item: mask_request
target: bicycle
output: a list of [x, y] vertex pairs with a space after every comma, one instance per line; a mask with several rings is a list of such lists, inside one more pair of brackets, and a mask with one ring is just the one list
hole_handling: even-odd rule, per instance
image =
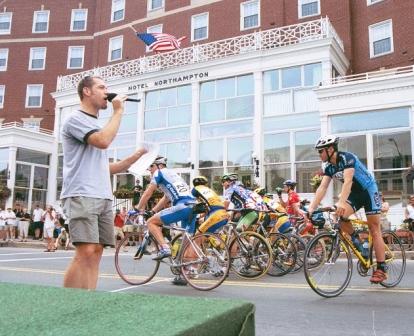
[[[362, 276], [368, 276], [368, 271], [376, 267], [376, 262], [373, 261], [373, 246], [372, 237], [368, 230], [368, 245], [363, 254], [355, 247], [350, 238], [340, 230], [340, 222], [330, 217], [332, 221], [332, 227], [330, 231], [320, 233], [313, 238], [308, 244], [305, 252], [304, 261], [304, 266], [305, 278], [309, 285], [317, 294], [327, 298], [335, 297], [341, 294], [348, 286], [352, 276], [353, 269], [352, 252], [356, 257], [358, 261], [357, 266], [358, 273]], [[406, 266], [406, 260], [405, 251], [400, 240], [394, 232], [390, 231], [383, 231], [382, 235], [385, 245], [385, 259], [388, 269], [388, 276], [386, 280], [380, 283], [383, 287], [393, 287], [399, 284], [404, 275]], [[322, 208], [316, 212], [326, 212], [333, 213], [336, 209], [328, 208]], [[367, 223], [359, 220], [354, 220], [357, 224], [367, 226]]]
[[[246, 231], [240, 232], [236, 229], [237, 223], [235, 222], [228, 222], [223, 228], [220, 235], [222, 237], [230, 252], [231, 269], [240, 277], [246, 279], [258, 279], [268, 272], [272, 262], [272, 250], [268, 242], [264, 237], [257, 233], [252, 231]], [[242, 209], [232, 209], [231, 211], [239, 211]]]
[[[167, 264], [174, 275], [182, 275], [189, 285], [195, 289], [204, 291], [211, 290], [217, 287], [225, 280], [230, 268], [230, 260], [229, 251], [224, 241], [218, 235], [207, 233], [201, 233], [193, 236], [183, 228], [175, 226], [163, 226], [163, 229], [172, 229], [181, 232], [172, 239], [171, 244], [174, 252], [171, 257], [160, 260], [151, 259], [158, 253], [160, 246], [148, 229], [144, 221], [144, 233], [141, 244], [137, 246], [128, 244], [129, 241], [134, 241], [137, 236], [143, 234], [138, 232], [132, 232], [127, 234], [117, 247], [115, 253], [115, 267], [120, 277], [127, 283], [133, 285], [141, 285], [147, 283], [153, 279], [157, 273], [161, 263]], [[122, 246], [128, 250], [121, 249]]]

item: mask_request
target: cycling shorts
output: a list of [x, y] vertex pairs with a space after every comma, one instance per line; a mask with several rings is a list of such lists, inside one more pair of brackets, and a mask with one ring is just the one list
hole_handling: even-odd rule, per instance
[[378, 189], [376, 184], [369, 186], [366, 190], [355, 192], [351, 192], [348, 198], [347, 202], [353, 207], [354, 211], [356, 211], [363, 207], [366, 215], [373, 215], [381, 213], [381, 198], [379, 195]]
[[159, 212], [160, 218], [164, 225], [168, 225], [174, 223], [180, 222], [182, 228], [186, 228], [188, 232], [193, 234], [195, 231], [195, 223], [196, 217], [193, 213], [192, 209], [192, 205], [185, 204], [189, 200], [184, 200], [177, 203], [173, 206], [169, 208], [163, 210]]
[[215, 232], [227, 223], [228, 219], [228, 215], [226, 210], [222, 209], [218, 209], [209, 213], [206, 217], [205, 221], [200, 225], [199, 230], [199, 231], [203, 233], [208, 232], [213, 233]]

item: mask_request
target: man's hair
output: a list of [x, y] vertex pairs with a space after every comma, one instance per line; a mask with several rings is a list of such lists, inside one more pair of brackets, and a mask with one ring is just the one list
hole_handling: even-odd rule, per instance
[[102, 78], [98, 76], [84, 76], [86, 77], [82, 78], [78, 84], [77, 90], [80, 100], [83, 100], [84, 97], [83, 90], [85, 87], [90, 88], [92, 87], [96, 78]]

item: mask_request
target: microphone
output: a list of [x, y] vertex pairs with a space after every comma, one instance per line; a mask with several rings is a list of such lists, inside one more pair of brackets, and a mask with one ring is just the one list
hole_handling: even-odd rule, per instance
[[[107, 93], [107, 98], [106, 98], [109, 102], [113, 102], [111, 101], [118, 95], [115, 93]], [[127, 98], [126, 101], [136, 102], [140, 102], [141, 100], [139, 99]]]

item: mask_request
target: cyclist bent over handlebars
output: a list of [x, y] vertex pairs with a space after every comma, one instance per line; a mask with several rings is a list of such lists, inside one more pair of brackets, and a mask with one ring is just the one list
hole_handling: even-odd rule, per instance
[[[322, 168], [324, 175], [321, 183], [316, 192], [315, 198], [311, 203], [309, 207], [309, 218], [325, 195], [332, 178], [340, 180], [343, 184], [340, 195], [339, 200], [336, 205], [336, 214], [345, 219], [358, 210], [363, 207], [365, 210], [369, 229], [373, 238], [373, 245], [377, 261], [377, 268], [374, 272], [370, 280], [373, 283], [379, 283], [383, 281], [387, 278], [385, 261], [385, 250], [384, 243], [381, 232], [380, 218], [381, 206], [381, 201], [376, 182], [373, 176], [361, 162], [354, 153], [338, 151], [338, 146], [339, 138], [331, 135], [327, 135], [319, 139], [315, 146], [323, 163]], [[341, 221], [341, 230], [351, 235], [354, 235], [352, 224], [346, 220]]]

